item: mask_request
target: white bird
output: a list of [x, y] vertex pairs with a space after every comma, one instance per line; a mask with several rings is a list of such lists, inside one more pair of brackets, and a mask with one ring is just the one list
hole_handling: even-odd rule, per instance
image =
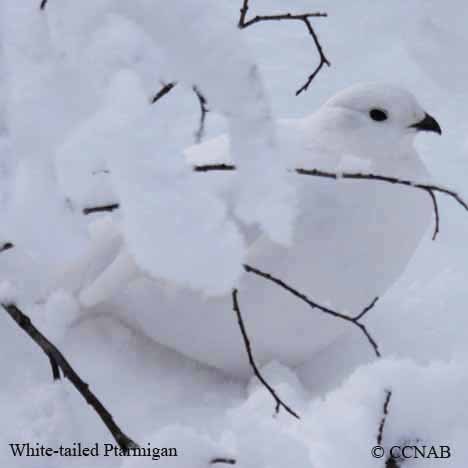
[[[299, 216], [294, 227], [294, 238], [291, 247], [279, 246], [262, 234], [251, 240], [246, 263], [278, 278], [316, 302], [352, 316], [357, 315], [376, 297], [384, 294], [402, 273], [431, 222], [433, 206], [428, 194], [416, 189], [370, 181], [337, 181], [292, 174], [297, 185], [300, 204]], [[313, 114], [303, 119], [279, 121], [281, 150], [290, 167], [317, 168], [338, 171], [354, 169], [356, 161], [370, 173], [428, 181], [429, 173], [413, 145], [414, 138], [420, 130], [441, 133], [440, 125], [422, 108], [411, 94], [395, 86], [372, 83], [355, 85], [337, 94]], [[208, 298], [199, 293], [163, 281], [141, 277], [135, 281], [136, 267], [124, 247], [113, 263], [118, 281], [107, 291], [114, 296], [98, 304], [107, 294], [102, 295], [102, 285], [112, 285], [112, 265], [92, 284], [81, 292], [81, 300], [96, 311], [111, 311], [140, 329], [151, 338], [201, 362], [214, 366], [234, 375], [244, 377], [252, 373], [229, 293], [222, 297]], [[245, 272], [237, 285], [239, 302], [256, 361], [259, 365], [275, 359], [292, 366], [300, 365], [333, 341], [346, 329], [352, 329], [352, 324], [314, 310], [287, 291], [264, 278]], [[191, 162], [228, 161], [229, 140], [224, 136], [187, 150]], [[125, 289], [120, 283], [131, 280]]]

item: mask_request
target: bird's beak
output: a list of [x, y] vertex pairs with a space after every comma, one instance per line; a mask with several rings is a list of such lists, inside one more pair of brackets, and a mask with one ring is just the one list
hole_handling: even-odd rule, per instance
[[439, 135], [443, 134], [440, 126], [438, 122], [430, 115], [426, 113], [425, 112], [425, 117], [420, 121], [415, 123], [415, 124], [410, 125], [410, 128], [414, 128], [421, 131], [429, 131], [438, 133]]

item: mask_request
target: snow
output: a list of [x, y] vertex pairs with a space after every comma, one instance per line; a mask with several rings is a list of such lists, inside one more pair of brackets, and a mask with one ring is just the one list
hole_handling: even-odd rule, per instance
[[[168, 294], [175, 293], [174, 282], [212, 296], [229, 291], [239, 277], [248, 229], [257, 229], [281, 245], [290, 243], [298, 208], [295, 191], [287, 176], [277, 146], [277, 119], [308, 115], [340, 89], [360, 81], [390, 81], [415, 93], [422, 104], [442, 125], [443, 137], [425, 135], [416, 142], [435, 180], [467, 197], [467, 72], [464, 57], [466, 3], [458, 1], [448, 7], [436, 1], [377, 3], [369, 0], [321, 2], [265, 0], [252, 1], [249, 15], [279, 12], [327, 11], [330, 17], [311, 20], [333, 66], [323, 69], [306, 93], [293, 95], [316, 64], [312, 41], [301, 22], [257, 24], [238, 32], [239, 1], [177, 1], [160, 6], [151, 1], [49, 0], [46, 11], [40, 13], [38, 0], [2, 0], [0, 12], [0, 243], [13, 242], [15, 247], [0, 253], [0, 296], [3, 303], [14, 299], [39, 329], [55, 343], [112, 414], [125, 433], [142, 446], [177, 447], [180, 457], [159, 459], [161, 466], [207, 466], [213, 457], [236, 458], [237, 466], [250, 468], [384, 466], [385, 459], [372, 458], [387, 389], [392, 391], [381, 445], [423, 444], [451, 446], [451, 459], [419, 462], [461, 468], [466, 466], [468, 356], [466, 303], [468, 215], [450, 199], [438, 194], [441, 223], [437, 242], [425, 237], [406, 272], [366, 317], [366, 325], [377, 341], [384, 357], [377, 361], [356, 327], [296, 370], [275, 361], [260, 368], [279, 396], [302, 416], [298, 421], [282, 410], [274, 418], [274, 400], [254, 377], [248, 383], [193, 361], [147, 338], [142, 332], [117, 319], [111, 308], [124, 307], [131, 313], [158, 308], [158, 303], [132, 301], [96, 311], [93, 306], [105, 288], [87, 289], [111, 260], [118, 266], [132, 259], [144, 275], [167, 282]], [[68, 381], [52, 382], [49, 360], [6, 313], [0, 314], [1, 367], [0, 406], [0, 466], [143, 467], [159, 463], [147, 457], [51, 458], [46, 460], [12, 457], [8, 443], [31, 441], [51, 446], [113, 442], [107, 428]], [[193, 83], [206, 95], [210, 110], [206, 124], [206, 139], [228, 132], [231, 140], [230, 159], [242, 169], [236, 174], [193, 174], [183, 152], [190, 145], [200, 116]], [[82, 208], [119, 202], [118, 212], [83, 216]], [[177, 79], [176, 88], [152, 107], [149, 103], [160, 85]], [[224, 142], [218, 140], [209, 157], [224, 153]], [[87, 269], [96, 252], [102, 257]], [[211, 346], [224, 346], [213, 336]], [[199, 318], [198, 326], [210, 327]]]

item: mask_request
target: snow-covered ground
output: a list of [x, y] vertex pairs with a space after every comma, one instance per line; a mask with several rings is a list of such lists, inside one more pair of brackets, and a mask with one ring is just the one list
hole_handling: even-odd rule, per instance
[[[239, 467], [383, 467], [387, 457], [373, 458], [387, 390], [392, 391], [381, 445], [450, 445], [450, 459], [408, 460], [404, 465], [439, 463], [445, 467], [466, 467], [468, 427], [467, 400], [468, 368], [468, 266], [468, 213], [448, 197], [438, 196], [441, 232], [434, 242], [429, 231], [403, 276], [368, 315], [365, 323], [378, 342], [383, 357], [378, 361], [357, 329], [352, 329], [297, 371], [274, 361], [261, 369], [268, 382], [301, 417], [299, 421], [282, 411], [274, 418], [274, 400], [255, 378], [242, 382], [159, 345], [112, 314], [113, 303], [96, 315], [79, 306], [74, 296], [54, 287], [86, 282], [88, 278], [67, 277], [62, 270], [84, 256], [92, 242], [104, 245], [111, 257], [124, 239], [138, 266], [153, 275], [211, 293], [228, 290], [239, 274], [246, 243], [231, 217], [231, 208], [244, 223], [256, 222], [273, 240], [287, 245], [294, 225], [295, 193], [280, 162], [272, 165], [277, 118], [300, 117], [312, 112], [336, 91], [358, 81], [387, 81], [412, 91], [443, 128], [443, 136], [424, 135], [416, 144], [436, 182], [456, 190], [466, 198], [468, 101], [466, 53], [468, 6], [460, 0], [447, 5], [433, 0], [374, 2], [370, 0], [313, 2], [302, 0], [252, 0], [249, 15], [282, 12], [326, 11], [330, 17], [311, 19], [332, 67], [323, 69], [305, 93], [294, 96], [319, 58], [302, 22], [260, 23], [241, 31], [236, 29], [241, 1], [182, 0], [167, 2], [108, 0], [49, 0], [45, 12], [39, 11], [39, 0], [0, 0], [0, 246], [11, 240], [16, 247], [0, 253], [0, 293], [3, 302], [11, 294], [42, 332], [55, 343], [112, 414], [123, 431], [142, 446], [176, 447], [180, 456], [153, 461], [150, 457], [40, 458], [13, 457], [8, 444], [30, 442], [52, 447], [112, 443], [111, 434], [67, 380], [52, 384], [48, 359], [5, 313], [0, 315], [0, 374], [0, 467], [135, 467], [152, 466], [205, 467], [214, 457], [235, 458]], [[221, 195], [224, 178], [195, 179], [181, 152], [193, 143], [199, 119], [198, 101], [190, 86], [195, 83], [206, 93], [211, 111], [207, 116], [205, 140], [225, 132], [230, 134], [234, 160], [242, 165], [228, 210]], [[122, 229], [116, 233], [104, 215], [82, 216], [82, 208], [115, 202], [122, 203]], [[180, 83], [152, 107], [148, 103], [162, 83], [176, 80]], [[269, 175], [256, 176], [268, 161]], [[144, 302], [133, 307], [159, 307]]]

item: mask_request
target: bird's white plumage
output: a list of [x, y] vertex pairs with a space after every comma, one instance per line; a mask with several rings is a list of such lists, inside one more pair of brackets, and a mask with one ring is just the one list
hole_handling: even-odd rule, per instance
[[[403, 271], [431, 221], [432, 203], [426, 193], [410, 188], [368, 181], [336, 181], [290, 174], [298, 189], [299, 215], [295, 225], [293, 242], [290, 247], [279, 246], [264, 235], [248, 233], [250, 243], [246, 263], [281, 279], [315, 301], [349, 315], [356, 315], [377, 296], [382, 296]], [[280, 151], [290, 167], [319, 168], [336, 171], [361, 167], [369, 172], [415, 180], [427, 180], [428, 172], [413, 146], [416, 129], [410, 126], [423, 119], [426, 114], [412, 95], [396, 87], [378, 84], [362, 84], [350, 88], [336, 95], [313, 114], [302, 119], [279, 122]], [[99, 293], [99, 284], [105, 283], [107, 288], [115, 294], [115, 285], [111, 287], [112, 268], [116, 268], [116, 284], [134, 277], [134, 272], [123, 273], [125, 263], [134, 267], [131, 261], [118, 258], [96, 281], [80, 293], [97, 311], [109, 309], [141, 328], [150, 337], [202, 362], [215, 366], [236, 375], [246, 375], [251, 372], [230, 296], [208, 298], [197, 292], [143, 276], [122, 288], [120, 293], [111, 297]], [[240, 305], [256, 359], [260, 363], [275, 359], [291, 365], [299, 365], [340, 335], [350, 324], [312, 309], [289, 293], [268, 281], [245, 272], [237, 284]], [[229, 142], [226, 136], [186, 150], [189, 161], [198, 163], [229, 160]], [[373, 121], [368, 114], [374, 108], [384, 110], [389, 118], [382, 122]]]

